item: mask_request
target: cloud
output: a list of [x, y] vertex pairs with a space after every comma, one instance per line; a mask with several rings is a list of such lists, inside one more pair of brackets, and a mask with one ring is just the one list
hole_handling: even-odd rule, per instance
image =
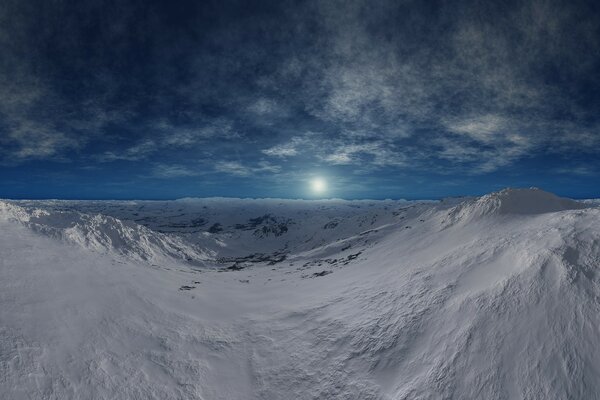
[[282, 105], [271, 99], [262, 97], [255, 100], [249, 105], [247, 109], [251, 112], [259, 116], [264, 116], [279, 117], [284, 116], [287, 114], [286, 110], [282, 106]]
[[231, 122], [225, 119], [217, 119], [196, 128], [182, 127], [164, 121], [160, 121], [148, 129], [154, 131], [155, 135], [151, 139], [147, 138], [143, 138], [133, 145], [122, 150], [108, 151], [94, 157], [101, 162], [126, 161], [139, 161], [147, 159], [153, 156], [159, 156], [161, 152], [179, 149], [192, 149], [204, 144], [221, 140], [231, 140], [240, 138], [240, 135], [234, 130]]
[[389, 140], [373, 140], [372, 135], [361, 132], [353, 131], [334, 137], [326, 134], [314, 132], [308, 132], [303, 135], [293, 137], [287, 141], [263, 150], [262, 153], [272, 157], [285, 159], [294, 158], [309, 159], [324, 162], [330, 165], [347, 165], [360, 166], [361, 170], [369, 167], [378, 168], [393, 166], [398, 167], [406, 164], [407, 158], [405, 154], [395, 146], [394, 142]]
[[281, 167], [277, 165], [272, 164], [267, 161], [260, 161], [256, 164], [258, 165], [251, 170], [254, 172], [266, 172], [274, 174], [281, 172]]
[[0, 139], [0, 143], [6, 146], [0, 154], [4, 153], [8, 162], [18, 163], [23, 162], [29, 159], [61, 159], [65, 150], [74, 150], [80, 148], [80, 143], [76, 140], [67, 136], [62, 133], [42, 125], [29, 121], [19, 121], [8, 133], [4, 138]]
[[46, 86], [37, 82], [26, 74], [28, 66], [8, 52], [4, 55], [6, 62], [2, 65], [6, 68], [7, 64], [20, 70], [13, 76], [8, 75], [0, 68], [0, 156], [4, 163], [21, 163], [31, 159], [63, 159], [64, 152], [80, 148], [85, 140], [69, 134], [67, 130], [63, 131], [57, 127], [57, 123], [51, 117], [36, 114], [36, 110], [40, 103], [52, 95]]
[[199, 171], [193, 170], [185, 166], [179, 165], [158, 164], [154, 167], [152, 171], [154, 176], [160, 178], [175, 178], [184, 177], [197, 176], [203, 174]]
[[120, 152], [110, 151], [106, 152], [102, 154], [97, 157], [100, 162], [110, 162], [123, 160], [126, 161], [137, 161], [142, 160], [146, 158], [150, 155], [154, 153], [158, 150], [157, 144], [152, 140], [143, 140], [143, 141], [130, 147], [125, 150]]
[[321, 155], [322, 159], [327, 162], [334, 165], [358, 165], [371, 164], [377, 167], [402, 166], [406, 164], [406, 156], [400, 152], [391, 148], [388, 143], [379, 141], [371, 143], [339, 145], [329, 154], [325, 154]]
[[495, 115], [484, 115], [479, 117], [457, 120], [447, 123], [446, 125], [449, 131], [465, 135], [474, 140], [484, 143], [491, 143], [498, 140], [499, 137], [506, 133], [507, 125], [505, 121], [502, 117]]
[[[31, 159], [75, 159], [147, 162], [176, 166], [156, 171], [160, 174], [185, 174], [189, 161], [228, 175], [282, 174], [289, 170], [334, 166], [352, 172], [370, 170], [393, 172], [400, 170], [485, 173], [511, 168], [525, 158], [551, 154], [591, 156], [600, 150], [600, 118], [597, 114], [598, 63], [600, 18], [585, 3], [530, 0], [513, 4], [464, 0], [431, 7], [422, 2], [380, 1], [375, 5], [365, 0], [325, 0], [317, 2], [279, 2], [263, 13], [261, 8], [240, 16], [224, 6], [204, 13], [202, 1], [178, 17], [183, 30], [169, 26], [171, 8], [132, 2], [115, 10], [100, 10], [85, 1], [76, 11], [61, 3], [52, 9], [26, 13], [22, 2], [9, 2], [0, 6], [0, 50], [4, 58], [0, 70], [0, 158], [21, 163]], [[96, 38], [85, 34], [94, 21], [103, 21]], [[42, 22], [49, 23], [42, 31], [34, 29]]]
[[292, 145], [288, 144], [280, 144], [282, 145], [277, 145], [267, 149], [262, 150], [262, 154], [263, 153], [270, 156], [281, 157], [289, 157], [298, 155], [298, 149]]
[[162, 133], [161, 134], [160, 143], [165, 146], [186, 146], [193, 145], [204, 142], [211, 139], [223, 139], [227, 140], [240, 138], [239, 134], [234, 128], [232, 122], [224, 118], [215, 118], [217, 119], [206, 121], [198, 121], [196, 126], [192, 127], [186, 126], [179, 126], [166, 121], [162, 121], [150, 127]]
[[[443, 158], [461, 169], [463, 163], [476, 164], [478, 172], [489, 172], [508, 166], [530, 154], [548, 151], [557, 138], [575, 148], [588, 140], [598, 149], [597, 132], [576, 136], [567, 129], [559, 129], [570, 119], [580, 119], [587, 111], [563, 95], [565, 89], [559, 81], [553, 82], [544, 76], [545, 68], [554, 68], [557, 60], [570, 59], [574, 65], [555, 66], [581, 80], [582, 65], [593, 65], [593, 58], [573, 51], [570, 37], [580, 37], [579, 47], [598, 48], [598, 43], [586, 34], [591, 26], [582, 29], [576, 18], [583, 18], [590, 22], [578, 7], [565, 4], [530, 1], [513, 8], [482, 4], [471, 7], [469, 2], [462, 2], [431, 15], [421, 14], [418, 7], [410, 8], [409, 21], [392, 31], [386, 30], [386, 12], [393, 18], [398, 9], [405, 10], [405, 6], [386, 2], [370, 13], [365, 12], [366, 2], [356, 1], [344, 3], [321, 2], [318, 13], [327, 35], [310, 54], [316, 59], [309, 65], [319, 65], [314, 73], [318, 85], [306, 84], [305, 101], [309, 112], [317, 118], [335, 125], [341, 140], [346, 142], [324, 157], [323, 161], [353, 166], [359, 161], [383, 165], [382, 157], [361, 158], [356, 156], [370, 153], [367, 145], [354, 143], [356, 131], [362, 132], [373, 141], [388, 137], [392, 148], [419, 147], [425, 151], [410, 156], [413, 165], [423, 161], [413, 157]], [[554, 120], [557, 114], [565, 115], [566, 120]], [[390, 164], [403, 165], [396, 157]], [[517, 40], [512, 33], [523, 36], [524, 40]], [[393, 130], [402, 125], [401, 134]], [[447, 139], [441, 147], [440, 137]], [[494, 14], [494, 19], [481, 17]], [[286, 150], [282, 145], [273, 150]], [[371, 25], [375, 19], [380, 25]]]
[[481, 174], [491, 172], [511, 164], [517, 160], [532, 154], [539, 144], [532, 138], [519, 133], [516, 129], [524, 129], [519, 122], [497, 115], [486, 114], [479, 116], [470, 116], [463, 118], [456, 118], [445, 123], [446, 129], [455, 135], [446, 135], [435, 140], [433, 144], [439, 148], [437, 153], [440, 158], [462, 165], [471, 173]]
[[288, 141], [279, 144], [266, 149], [261, 150], [262, 153], [269, 156], [285, 158], [299, 155], [302, 151], [303, 148], [307, 147], [310, 143], [309, 136], [315, 136], [310, 134], [303, 136], [297, 136], [293, 137]]
[[596, 167], [588, 165], [580, 165], [578, 166], [570, 166], [562, 167], [554, 169], [557, 174], [566, 175], [591, 176], [598, 175], [598, 170]]
[[232, 175], [239, 176], [247, 176], [251, 175], [251, 169], [248, 167], [243, 165], [239, 162], [235, 161], [222, 161], [215, 164], [215, 171], [221, 172]]
[[595, 124], [591, 126], [583, 126], [579, 124], [571, 122], [561, 122], [547, 125], [545, 130], [551, 138], [550, 140], [551, 146], [549, 152], [565, 154], [566, 153], [597, 153], [600, 148], [600, 124]]
[[215, 171], [241, 177], [248, 177], [260, 173], [265, 173], [276, 174], [281, 172], [281, 167], [272, 164], [266, 161], [260, 161], [254, 165], [245, 165], [238, 161], [220, 161], [215, 164]]

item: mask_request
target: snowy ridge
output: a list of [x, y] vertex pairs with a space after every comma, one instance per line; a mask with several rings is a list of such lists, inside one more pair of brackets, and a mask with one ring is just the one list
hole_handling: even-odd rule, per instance
[[264, 254], [282, 253], [291, 254], [305, 251], [354, 236], [378, 226], [410, 220], [424, 208], [430, 208], [430, 202], [391, 201], [300, 200], [210, 198], [169, 201], [14, 201], [10, 203], [22, 207], [29, 213], [40, 209], [51, 214], [59, 212], [77, 212], [93, 215], [99, 214], [113, 217], [124, 222], [132, 222], [146, 227], [155, 232], [178, 237], [190, 245], [209, 250], [222, 258], [237, 258], [259, 253]]
[[464, 222], [490, 216], [523, 215], [532, 215], [569, 210], [582, 209], [590, 206], [570, 199], [559, 197], [551, 193], [535, 188], [523, 189], [507, 188], [500, 191], [485, 195], [481, 197], [466, 201], [458, 205], [449, 212], [450, 221], [455, 222], [461, 221]]
[[79, 212], [49, 211], [35, 208], [28, 210], [20, 206], [0, 201], [0, 214], [3, 218], [20, 222], [35, 231], [97, 252], [112, 254], [136, 261], [155, 263], [177, 260], [186, 262], [195, 265], [203, 265], [207, 262], [214, 259], [214, 253], [186, 243], [182, 238], [153, 231], [143, 226], [130, 221], [122, 221], [113, 217], [99, 214], [91, 215]]

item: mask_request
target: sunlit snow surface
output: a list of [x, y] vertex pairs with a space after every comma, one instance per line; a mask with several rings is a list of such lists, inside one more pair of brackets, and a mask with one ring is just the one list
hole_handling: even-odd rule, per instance
[[574, 202], [537, 190], [506, 190], [479, 198], [454, 199], [440, 202], [189, 199], [170, 202], [141, 202], [0, 201], [0, 397], [10, 399], [306, 399], [596, 399], [600, 390], [600, 210], [594, 201]]

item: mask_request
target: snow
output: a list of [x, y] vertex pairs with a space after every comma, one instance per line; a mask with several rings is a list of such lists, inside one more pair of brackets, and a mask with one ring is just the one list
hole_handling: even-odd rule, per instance
[[551, 193], [546, 192], [536, 188], [522, 189], [507, 188], [469, 201], [465, 201], [453, 210], [452, 218], [458, 220], [464, 220], [475, 219], [490, 215], [531, 214], [538, 214], [568, 210], [586, 208], [585, 204], [577, 202], [573, 200], [559, 197]]
[[[439, 202], [371, 201], [367, 202], [206, 199], [166, 202], [116, 202], [0, 201], [0, 391], [6, 398], [147, 399], [411, 399], [478, 398], [493, 399], [598, 398], [600, 363], [600, 288], [597, 270], [600, 257], [600, 209], [592, 202], [580, 203], [533, 189], [508, 189], [479, 198]], [[208, 229], [219, 222], [222, 230], [209, 234]]]
[[26, 209], [18, 205], [5, 203], [0, 209], [4, 213], [5, 217], [22, 223], [34, 230], [98, 252], [120, 255], [132, 260], [145, 261], [157, 263], [170, 258], [196, 261], [198, 263], [214, 258], [214, 253], [184, 242], [180, 237], [166, 235], [130, 221], [122, 221], [110, 216], [99, 214], [86, 214], [75, 211], [52, 211], [36, 208]]

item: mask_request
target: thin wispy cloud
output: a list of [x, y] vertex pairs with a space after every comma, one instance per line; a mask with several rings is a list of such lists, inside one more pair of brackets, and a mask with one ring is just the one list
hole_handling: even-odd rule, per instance
[[[99, 162], [106, 171], [128, 162], [132, 169], [151, 170], [154, 165], [195, 165], [229, 179], [249, 182], [257, 176], [274, 182], [292, 171], [307, 175], [319, 170], [342, 175], [361, 174], [376, 182], [407, 174], [434, 188], [450, 174], [481, 177], [495, 174], [514, 175], [527, 164], [553, 162], [552, 167], [538, 170], [559, 170], [563, 162], [599, 163], [594, 156], [600, 152], [600, 118], [596, 110], [600, 96], [600, 41], [600, 16], [591, 3], [580, 1], [483, 2], [472, 0], [444, 3], [350, 0], [328, 0], [316, 2], [267, 2], [249, 5], [239, 14], [239, 4], [190, 3], [184, 16], [166, 3], [123, 2], [117, 10], [99, 10], [85, 0], [76, 10], [62, 3], [27, 13], [23, 2], [8, 2], [0, 5], [0, 50], [4, 58], [0, 68], [0, 162], [4, 165], [25, 165], [31, 162], [68, 160], [86, 167]], [[86, 28], [95, 22], [102, 27], [94, 35]]]
[[142, 160], [146, 158], [157, 151], [157, 147], [156, 143], [152, 140], [145, 140], [137, 144], [128, 148], [121, 152], [108, 151], [98, 157], [99, 161], [104, 162], [109, 162], [121, 160], [130, 161], [137, 161]]
[[175, 165], [159, 164], [153, 167], [152, 172], [154, 177], [163, 178], [172, 178], [189, 177], [201, 175], [203, 174], [203, 171], [195, 170], [185, 166], [179, 165]]
[[257, 174], [263, 174], [265, 173], [276, 174], [281, 171], [281, 167], [265, 161], [260, 161], [255, 164], [244, 164], [238, 161], [220, 161], [215, 164], [215, 171], [231, 175], [245, 177]]

